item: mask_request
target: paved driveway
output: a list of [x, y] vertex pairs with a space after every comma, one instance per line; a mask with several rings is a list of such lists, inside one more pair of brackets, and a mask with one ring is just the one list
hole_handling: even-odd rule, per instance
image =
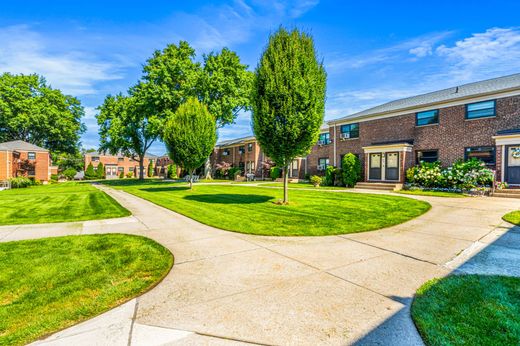
[[138, 234], [153, 238], [170, 249], [175, 256], [175, 265], [164, 281], [151, 291], [105, 314], [56, 334], [45, 340], [43, 344], [107, 345], [202, 344], [290, 344], [294, 345], [341, 344], [421, 345], [421, 340], [409, 316], [409, 307], [415, 290], [428, 279], [445, 275], [469, 258], [487, 242], [495, 242], [509, 235], [507, 225], [500, 219], [505, 212], [520, 208], [519, 200], [491, 198], [453, 198], [415, 197], [430, 202], [434, 208], [423, 216], [400, 225], [378, 231], [340, 236], [314, 237], [265, 237], [226, 232], [209, 227], [124, 192], [101, 187], [133, 213], [132, 217], [111, 220], [49, 225], [0, 227], [0, 241], [6, 241], [56, 235], [116, 232]]

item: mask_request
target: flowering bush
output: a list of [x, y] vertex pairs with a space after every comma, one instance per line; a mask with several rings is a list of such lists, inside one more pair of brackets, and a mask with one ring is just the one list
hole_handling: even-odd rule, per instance
[[215, 176], [217, 179], [220, 178], [228, 178], [228, 174], [230, 169], [231, 169], [231, 164], [223, 161], [221, 163], [217, 163], [215, 166]]
[[450, 168], [442, 169], [439, 162], [429, 163], [423, 162], [418, 166], [413, 167], [407, 170], [407, 179], [409, 183], [415, 186], [419, 186], [429, 188], [443, 188], [469, 190], [478, 187], [489, 186], [493, 183], [494, 172], [486, 167], [484, 163], [476, 159], [472, 159], [465, 162], [461, 160], [457, 161]]

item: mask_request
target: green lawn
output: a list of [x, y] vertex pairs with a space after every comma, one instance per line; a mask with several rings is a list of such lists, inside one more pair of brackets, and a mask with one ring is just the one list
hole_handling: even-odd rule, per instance
[[453, 192], [435, 191], [412, 190], [411, 190], [401, 190], [395, 192], [400, 194], [415, 195], [428, 196], [439, 197], [463, 198], [468, 197], [460, 193]]
[[150, 239], [136, 236], [118, 234], [58, 237], [34, 240], [0, 243], [0, 345], [24, 344], [97, 315], [125, 302], [149, 289], [159, 282], [168, 272], [173, 264], [173, 256], [167, 249]]
[[471, 275], [455, 275], [440, 279], [435, 279], [428, 282], [419, 289], [412, 305], [412, 316], [424, 341], [428, 345], [520, 345], [520, 278], [497, 276]]
[[520, 211], [514, 211], [506, 214], [502, 217], [503, 219], [504, 220], [515, 225], [520, 225]]
[[[312, 184], [308, 183], [289, 183], [287, 187], [291, 189], [296, 188], [302, 189], [301, 188], [307, 189], [320, 190], [346, 190], [349, 188], [338, 186], [326, 186], [314, 187]], [[279, 182], [271, 182], [267, 183], [259, 182], [259, 186], [274, 187], [284, 187], [283, 183]]]
[[227, 230], [251, 234], [285, 236], [312, 236], [353, 233], [373, 230], [401, 223], [424, 213], [431, 207], [428, 203], [403, 197], [353, 193], [337, 193], [322, 191], [292, 190], [289, 195], [290, 204], [285, 206], [274, 204], [282, 198], [283, 190], [279, 189], [234, 185], [196, 185], [191, 192], [186, 184], [175, 184], [148, 181], [144, 182], [107, 181], [106, 184], [131, 193], [208, 225]]
[[130, 212], [105, 193], [86, 183], [61, 183], [50, 185], [44, 185], [12, 190], [0, 191], [0, 225], [30, 224], [60, 222], [77, 221], [112, 218], [130, 215]]

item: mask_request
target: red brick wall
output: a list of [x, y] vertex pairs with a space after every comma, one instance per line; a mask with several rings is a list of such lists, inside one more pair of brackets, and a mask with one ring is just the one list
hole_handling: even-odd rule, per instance
[[11, 176], [11, 171], [10, 173], [11, 168], [10, 166], [11, 156], [9, 152], [4, 151], [0, 151], [0, 180], [5, 180], [10, 178]]
[[[336, 162], [338, 167], [341, 155], [351, 152], [360, 155], [361, 160], [365, 161], [362, 147], [374, 144], [372, 143], [412, 139], [414, 141], [413, 150], [406, 163], [407, 168], [415, 163], [416, 151], [421, 150], [437, 149], [439, 153], [439, 160], [445, 165], [449, 165], [458, 159], [464, 159], [464, 147], [479, 146], [495, 146], [493, 137], [497, 131], [514, 128], [520, 128], [520, 96], [504, 98], [497, 99], [496, 108], [496, 117], [471, 120], [465, 120], [465, 105], [456, 106], [439, 109], [439, 124], [420, 127], [415, 126], [415, 113], [382, 119], [378, 119], [359, 123], [360, 135], [358, 139], [339, 140], [340, 126], [337, 126], [336, 138], [334, 138], [333, 126], [330, 130], [330, 135], [337, 143]], [[308, 158], [308, 162], [311, 174], [316, 174], [316, 168], [319, 157], [328, 157], [333, 165], [333, 144], [330, 145], [321, 147], [315, 146]]]
[[[125, 175], [130, 172], [130, 168], [134, 168], [133, 169], [134, 178], [138, 176], [139, 166], [139, 162], [130, 158], [126, 157], [121, 157], [109, 155], [86, 154], [84, 158], [85, 162], [85, 171], [91, 162], [95, 169], [101, 162], [106, 168], [106, 165], [117, 165], [118, 168], [121, 167], [123, 168], [123, 172]], [[145, 176], [147, 176], [147, 171], [150, 159], [145, 157], [144, 160], [144, 166]], [[99, 157], [99, 161], [93, 161], [92, 158], [95, 157]]]

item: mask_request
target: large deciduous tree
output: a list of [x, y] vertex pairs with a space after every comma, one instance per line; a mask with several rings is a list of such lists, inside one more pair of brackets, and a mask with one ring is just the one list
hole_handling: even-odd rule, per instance
[[145, 175], [144, 160], [146, 154], [150, 147], [160, 136], [164, 122], [164, 117], [155, 113], [150, 113], [151, 110], [141, 98], [142, 96], [138, 88], [134, 88], [130, 96], [124, 96], [120, 94], [116, 96], [107, 96], [103, 104], [98, 108], [100, 112], [97, 117], [99, 127], [100, 141], [100, 151], [105, 152], [107, 151], [114, 155], [121, 153], [139, 162], [140, 171], [138, 179], [143, 180]]
[[175, 113], [170, 113], [163, 134], [163, 139], [168, 149], [169, 155], [173, 162], [181, 166], [189, 172], [190, 176], [190, 189], [192, 188], [193, 182], [193, 177], [195, 170], [205, 162], [214, 148], [217, 139], [215, 118], [210, 113], [206, 105], [200, 102], [195, 98], [190, 98], [179, 107]]
[[0, 77], [0, 141], [22, 140], [48, 149], [52, 152], [78, 153], [80, 136], [86, 129], [85, 125], [80, 121], [84, 114], [84, 110], [77, 98], [67, 95], [47, 84], [44, 78], [35, 74], [30, 75], [3, 73]]
[[272, 159], [278, 167], [283, 167], [284, 189], [284, 204], [288, 202], [288, 167], [295, 158], [308, 154], [312, 146], [317, 141], [324, 116], [326, 85], [326, 73], [322, 64], [317, 58], [312, 37], [296, 29], [289, 31], [281, 27], [277, 32], [271, 35], [268, 44], [261, 57], [256, 70], [252, 95], [253, 112], [252, 123], [255, 136], [266, 155]]

